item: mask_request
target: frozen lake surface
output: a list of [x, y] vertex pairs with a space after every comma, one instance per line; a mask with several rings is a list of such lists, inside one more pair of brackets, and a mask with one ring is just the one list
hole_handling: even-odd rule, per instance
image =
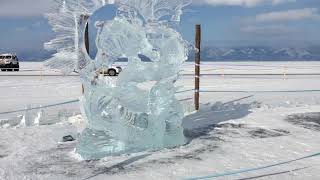
[[[81, 96], [81, 83], [76, 73], [71, 76], [62, 76], [59, 71], [44, 70], [41, 63], [21, 63], [22, 72], [0, 72], [0, 180], [23, 179], [78, 179], [156, 179], [183, 179], [235, 170], [258, 167], [289, 160], [320, 152], [320, 62], [217, 62], [202, 64], [201, 91], [201, 111], [192, 113], [193, 99], [194, 71], [193, 63], [186, 63], [181, 78], [176, 85], [181, 87], [181, 92], [176, 95], [184, 104], [185, 108], [188, 112], [184, 120], [185, 134], [190, 140], [185, 146], [153, 152], [147, 152], [111, 157], [95, 161], [84, 161], [73, 152], [77, 142], [62, 143], [62, 136], [71, 135], [76, 138], [85, 125], [80, 116], [79, 104], [75, 103], [35, 110], [12, 113], [1, 113], [16, 110], [44, 106], [77, 99]], [[320, 157], [311, 158], [262, 170], [219, 178], [222, 179], [320, 179]]]

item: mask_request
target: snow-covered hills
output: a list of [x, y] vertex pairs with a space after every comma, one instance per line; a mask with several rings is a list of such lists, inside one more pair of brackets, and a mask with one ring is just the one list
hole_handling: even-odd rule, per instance
[[[320, 46], [315, 46], [302, 48], [294, 47], [286, 47], [282, 48], [266, 47], [253, 46], [243, 47], [227, 47], [221, 48], [223, 47], [204, 46], [202, 50], [202, 59], [206, 61], [211, 61], [218, 60], [222, 61], [235, 60], [263, 60], [272, 61], [289, 60], [287, 61], [294, 60], [320, 60]], [[192, 59], [192, 53], [191, 56]]]

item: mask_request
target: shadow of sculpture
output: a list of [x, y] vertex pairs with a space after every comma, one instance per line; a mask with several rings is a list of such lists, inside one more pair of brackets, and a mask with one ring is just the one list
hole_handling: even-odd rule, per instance
[[211, 131], [218, 126], [219, 123], [238, 119], [245, 117], [251, 113], [250, 109], [256, 102], [248, 104], [244, 103], [244, 104], [237, 103], [233, 101], [225, 103], [218, 102], [212, 105], [209, 104], [204, 106], [200, 111], [194, 114], [189, 115], [183, 119], [184, 134], [189, 140], [189, 142], [196, 138], [207, 135]]

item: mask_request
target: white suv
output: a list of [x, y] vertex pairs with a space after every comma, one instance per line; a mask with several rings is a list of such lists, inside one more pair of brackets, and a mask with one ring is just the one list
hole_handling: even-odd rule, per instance
[[1, 71], [19, 71], [19, 62], [18, 57], [14, 54], [0, 54], [0, 67]]
[[105, 67], [100, 70], [99, 69], [100, 74], [111, 76], [115, 76], [119, 75], [122, 71], [122, 68], [119, 66], [111, 66], [108, 68]]

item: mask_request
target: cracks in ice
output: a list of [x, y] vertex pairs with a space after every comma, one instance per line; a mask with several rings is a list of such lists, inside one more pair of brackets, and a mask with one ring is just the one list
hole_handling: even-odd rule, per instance
[[80, 174], [83, 169], [87, 169], [94, 168], [89, 163], [84, 161], [82, 162], [77, 161], [69, 156], [68, 154], [73, 151], [76, 145], [73, 141], [72, 143], [65, 143], [60, 145], [56, 148], [49, 149], [44, 151], [40, 151], [36, 157], [26, 157], [25, 160], [27, 163], [26, 169], [24, 173], [27, 174], [43, 174], [41, 175], [50, 174], [63, 175], [67, 177], [76, 177]]
[[266, 129], [259, 128], [252, 130], [248, 131], [248, 132], [251, 136], [253, 138], [259, 138], [257, 139], [266, 138], [278, 137], [288, 135], [291, 133], [289, 131], [281, 129], [274, 129], [270, 130]]
[[309, 129], [315, 131], [320, 131], [320, 113], [318, 112], [311, 112], [313, 113], [308, 113], [296, 114], [290, 115], [286, 118], [285, 119], [286, 121], [298, 126], [303, 127], [301, 128]]
[[9, 149], [8, 151], [7, 145], [4, 145], [0, 144], [0, 159], [8, 157], [10, 154]]

